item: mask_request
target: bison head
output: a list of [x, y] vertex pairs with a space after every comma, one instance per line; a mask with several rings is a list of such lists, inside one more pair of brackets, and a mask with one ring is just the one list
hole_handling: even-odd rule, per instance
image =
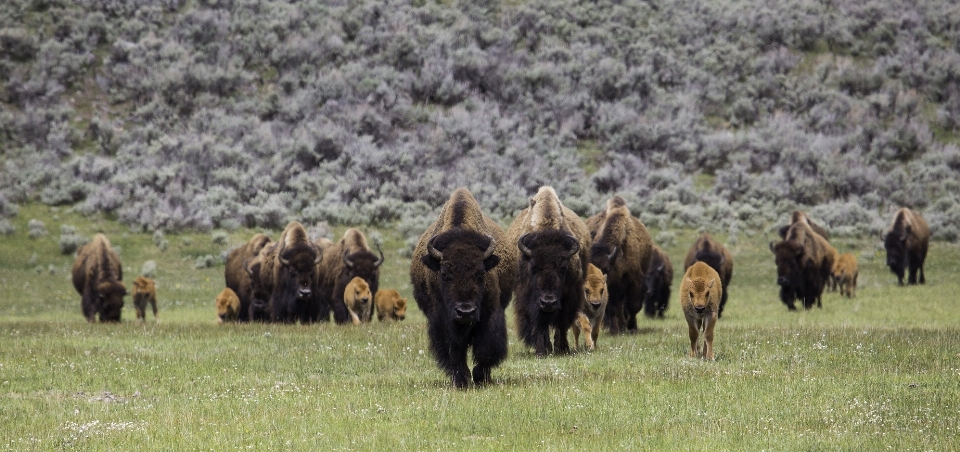
[[607, 301], [609, 296], [606, 283], [607, 276], [602, 274], [589, 274], [585, 280], [584, 287], [584, 296], [586, 304], [584, 311], [595, 312], [602, 307], [603, 303]]
[[492, 237], [472, 231], [454, 230], [431, 238], [427, 244], [427, 253], [422, 259], [423, 264], [430, 270], [439, 274], [440, 295], [443, 303], [453, 321], [460, 324], [471, 324], [480, 320], [482, 304], [485, 294], [486, 274], [500, 262], [499, 256], [493, 254], [497, 243]]
[[394, 317], [398, 320], [404, 320], [405, 318], [406, 307], [407, 303], [405, 298], [397, 299], [393, 307], [393, 313]]
[[280, 265], [280, 277], [275, 283], [283, 285], [283, 280], [294, 281], [296, 285], [296, 295], [299, 300], [307, 299], [311, 296], [314, 285], [317, 265], [320, 261], [322, 254], [317, 247], [312, 244], [300, 244], [290, 247], [281, 247], [277, 254]]
[[128, 293], [124, 285], [118, 281], [105, 281], [97, 285], [96, 296], [97, 312], [99, 312], [99, 320], [102, 322], [119, 322], [121, 319], [121, 314], [124, 303], [123, 299]]
[[591, 257], [591, 261], [596, 267], [600, 269], [603, 274], [609, 274], [610, 269], [612, 268], [617, 259], [622, 253], [618, 246], [608, 246], [606, 243], [598, 242], [593, 244], [590, 251]]
[[379, 257], [366, 249], [352, 253], [345, 249], [342, 259], [344, 264], [342, 269], [340, 281], [349, 281], [356, 277], [364, 279], [370, 286], [370, 291], [376, 293], [379, 279], [379, 269], [384, 261], [384, 255], [378, 244], [377, 249]]
[[907, 234], [904, 229], [902, 232], [892, 231], [886, 234], [883, 239], [887, 256], [886, 263], [892, 272], [897, 275], [899, 283], [902, 286], [905, 272], [905, 268], [907, 264]]
[[785, 240], [775, 244], [770, 242], [770, 249], [774, 253], [777, 270], [777, 284], [781, 286], [781, 298], [788, 302], [787, 297], [792, 301], [792, 296], [787, 294], [794, 294], [793, 288], [801, 286], [803, 281], [802, 268], [802, 261], [804, 254], [803, 248], [798, 242]]
[[577, 254], [580, 248], [579, 241], [567, 232], [559, 230], [546, 230], [523, 235], [518, 241], [518, 246], [521, 252], [520, 268], [521, 274], [527, 277], [532, 300], [536, 300], [541, 311], [552, 312], [561, 308], [560, 304], [571, 257]]
[[686, 300], [686, 304], [692, 307], [697, 314], [702, 314], [706, 312], [709, 307], [715, 307], [719, 304], [719, 300], [713, 299], [714, 293], [712, 290], [716, 283], [716, 279], [692, 278], [687, 277], [683, 287], [687, 288]]

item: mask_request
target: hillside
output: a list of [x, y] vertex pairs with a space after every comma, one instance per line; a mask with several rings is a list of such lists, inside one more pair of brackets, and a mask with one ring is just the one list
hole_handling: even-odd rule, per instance
[[656, 228], [699, 227], [731, 233], [762, 230], [800, 205], [839, 235], [874, 235], [885, 226], [893, 209], [904, 204], [924, 211], [937, 238], [954, 241], [960, 237], [960, 149], [960, 7], [949, 1], [851, 1], [777, 0], [768, 2], [703, 0], [472, 2], [395, 1], [135, 0], [10, 0], [0, 3], [0, 232], [12, 231], [18, 204], [36, 201], [85, 213], [103, 212], [143, 231], [282, 226], [288, 219], [336, 224], [396, 224], [409, 235], [417, 234], [453, 188], [466, 185], [493, 216], [510, 220], [541, 184], [553, 185], [567, 205], [586, 216], [614, 192], [625, 196], [643, 222]]

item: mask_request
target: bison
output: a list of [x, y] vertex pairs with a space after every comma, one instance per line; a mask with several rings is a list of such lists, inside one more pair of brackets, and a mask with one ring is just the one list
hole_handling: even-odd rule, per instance
[[586, 348], [591, 351], [595, 349], [608, 301], [608, 293], [606, 283], [606, 276], [594, 264], [588, 264], [584, 285], [584, 305], [572, 327], [574, 338], [574, 348], [579, 348], [579, 335], [582, 330]]
[[134, 288], [133, 293], [133, 299], [136, 315], [138, 321], [145, 321], [146, 308], [149, 303], [151, 307], [156, 321], [159, 321], [156, 297], [156, 287], [153, 279], [142, 276], [138, 276], [133, 283]]
[[604, 321], [611, 334], [619, 334], [622, 330], [637, 331], [636, 315], [643, 307], [645, 295], [644, 281], [649, 268], [652, 255], [652, 238], [641, 221], [632, 216], [623, 198], [615, 195], [607, 203], [606, 209], [590, 219], [595, 229], [591, 234], [594, 238], [590, 253], [590, 261], [606, 274], [609, 293], [609, 302]]
[[[909, 268], [908, 284], [926, 283], [923, 268], [928, 249], [930, 233], [927, 223], [918, 212], [905, 208], [901, 208], [896, 212], [893, 222], [883, 238], [887, 256], [887, 264], [893, 273], [897, 275], [899, 285], [903, 285], [905, 269]], [[919, 270], [919, 280], [917, 276]]]
[[653, 245], [651, 262], [644, 283], [646, 292], [644, 306], [644, 312], [647, 317], [654, 318], [663, 318], [669, 303], [670, 292], [673, 276], [673, 269], [672, 264], [667, 253], [655, 245]]
[[728, 287], [732, 276], [734, 264], [731, 253], [721, 244], [708, 235], [710, 234], [703, 233], [693, 244], [687, 254], [684, 263], [684, 267], [685, 271], [691, 267], [695, 262], [700, 261], [705, 263], [715, 270], [719, 274], [722, 285], [722, 297], [719, 305], [718, 318], [722, 318], [722, 313], [727, 300], [728, 292]]
[[[688, 332], [691, 346], [690, 357], [696, 358], [701, 356], [707, 360], [714, 360], [713, 342], [714, 338], [714, 329], [719, 317], [719, 306], [723, 291], [721, 277], [712, 267], [701, 261], [697, 261], [687, 269], [680, 286], [680, 302], [688, 327]], [[699, 338], [702, 333], [704, 340], [703, 348], [699, 347]]]
[[781, 227], [778, 232], [781, 239], [785, 238], [787, 230], [795, 223], [800, 222], [806, 223], [813, 231], [821, 236], [825, 239], [829, 239], [828, 233], [824, 228], [810, 220], [804, 211], [796, 210], [792, 214], [789, 224]]
[[221, 324], [225, 322], [234, 322], [238, 321], [239, 315], [241, 308], [241, 302], [237, 294], [231, 288], [227, 287], [222, 290], [217, 296], [215, 300], [215, 304], [217, 312], [217, 323]]
[[104, 234], [96, 234], [90, 243], [83, 246], [79, 250], [72, 269], [72, 281], [75, 289], [81, 296], [81, 307], [82, 313], [87, 320], [92, 323], [96, 321], [98, 317], [100, 322], [120, 322], [124, 298], [128, 292], [122, 282], [122, 269], [119, 256], [114, 252], [109, 241]]
[[277, 242], [263, 248], [252, 265], [248, 262], [251, 272], [257, 269], [257, 275], [251, 278], [256, 286], [255, 290], [270, 294], [267, 306], [271, 321], [276, 322], [292, 323], [298, 320], [302, 323], [309, 323], [317, 320], [320, 309], [315, 291], [317, 264], [321, 260], [322, 253], [315, 244], [308, 239], [306, 231], [300, 222], [293, 221], [287, 225]]
[[[343, 237], [338, 241], [325, 247], [323, 253], [323, 258], [317, 266], [317, 271], [320, 276], [318, 282], [318, 288], [320, 303], [319, 318], [323, 321], [329, 321], [331, 309], [335, 320], [339, 325], [349, 322], [351, 318], [344, 302], [343, 297], [344, 291], [348, 283], [355, 277], [360, 277], [368, 284], [371, 293], [375, 295], [378, 289], [379, 275], [379, 270], [384, 260], [383, 252], [378, 248], [379, 257], [372, 252], [363, 233], [354, 227], [345, 231]], [[371, 310], [367, 319], [360, 319], [365, 322], [369, 322], [373, 315]]]
[[228, 254], [225, 266], [225, 286], [231, 289], [236, 295], [240, 301], [238, 316], [238, 321], [245, 322], [250, 320], [251, 302], [265, 309], [268, 298], [254, 298], [257, 294], [252, 285], [252, 275], [246, 268], [248, 261], [255, 258], [265, 246], [271, 243], [270, 237], [262, 233], [257, 233], [244, 245], [233, 250]]
[[[552, 351], [563, 354], [570, 351], [567, 332], [576, 319], [584, 301], [583, 287], [590, 243], [589, 233], [585, 225], [576, 213], [562, 205], [553, 188], [544, 186], [531, 198], [529, 207], [520, 212], [506, 232], [507, 240], [520, 250], [520, 257], [514, 307], [519, 336], [541, 357]], [[554, 342], [551, 346], [549, 332], [554, 328]]]
[[491, 370], [502, 362], [507, 353], [507, 336], [504, 310], [509, 303], [516, 278], [519, 251], [515, 243], [508, 243], [501, 228], [481, 211], [479, 204], [466, 188], [457, 188], [442, 208], [438, 217], [421, 236], [412, 256], [410, 275], [415, 302], [427, 318], [430, 349], [439, 366], [451, 377], [454, 388], [466, 388], [471, 377], [467, 362], [467, 349], [472, 347], [475, 366], [472, 373], [473, 383], [480, 385], [491, 381]]
[[407, 300], [401, 297], [399, 292], [394, 289], [380, 289], [375, 296], [375, 302], [378, 320], [383, 321], [387, 319], [397, 321], [404, 320], [407, 304]]
[[777, 243], [770, 242], [769, 246], [775, 257], [778, 277], [777, 282], [780, 287], [780, 298], [789, 310], [796, 310], [795, 299], [802, 299], [804, 309], [810, 309], [815, 302], [820, 308], [822, 293], [833, 266], [832, 254], [829, 250], [830, 246], [824, 238], [815, 232], [805, 222], [797, 222], [790, 226], [783, 240]]
[[[267, 261], [271, 262], [274, 258], [277, 244], [276, 242], [272, 242], [263, 247], [255, 257], [247, 260], [244, 264], [244, 271], [249, 275], [250, 289], [250, 296], [249, 305], [245, 308], [241, 307], [241, 316], [245, 311], [248, 321], [263, 322], [269, 322], [271, 319], [271, 313], [268, 304], [271, 294], [272, 288], [265, 285], [266, 280], [261, 278], [261, 269]], [[272, 268], [272, 263], [267, 265]]]
[[845, 253], [839, 255], [833, 266], [832, 275], [835, 280], [838, 283], [841, 296], [852, 298], [856, 296], [856, 288], [858, 275], [859, 271], [856, 257], [850, 253]]
[[357, 277], [353, 277], [346, 286], [343, 295], [343, 300], [350, 316], [353, 324], [359, 324], [366, 321], [370, 318], [368, 314], [372, 309], [373, 297], [369, 286], [363, 278]]

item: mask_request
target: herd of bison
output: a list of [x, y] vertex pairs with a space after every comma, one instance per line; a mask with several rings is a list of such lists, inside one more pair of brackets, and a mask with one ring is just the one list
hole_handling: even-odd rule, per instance
[[[600, 212], [585, 220], [563, 205], [552, 187], [542, 187], [506, 231], [484, 214], [475, 198], [464, 188], [456, 189], [417, 243], [409, 268], [414, 300], [427, 319], [430, 350], [457, 389], [490, 381], [492, 369], [507, 356], [506, 308], [513, 299], [517, 334], [539, 356], [570, 353], [567, 331], [573, 328], [575, 349], [582, 333], [586, 348], [593, 350], [602, 326], [612, 334], [637, 330], [637, 313], [662, 318], [670, 296], [673, 268], [668, 255], [655, 245], [643, 223], [632, 215], [623, 198], [614, 195]], [[217, 322], [316, 322], [334, 320], [337, 324], [371, 322], [375, 308], [379, 320], [404, 320], [406, 301], [396, 290], [378, 288], [379, 269], [385, 257], [379, 248], [374, 252], [361, 231], [350, 227], [338, 242], [323, 238], [312, 242], [300, 222], [289, 223], [276, 242], [260, 232], [228, 255], [225, 268], [225, 288], [216, 298]], [[769, 243], [776, 262], [780, 298], [789, 310], [796, 310], [795, 300], [801, 300], [804, 310], [820, 304], [825, 286], [839, 287], [841, 295], [855, 297], [858, 269], [855, 255], [839, 253], [828, 241], [827, 232], [798, 210], [779, 231], [782, 240]], [[734, 261], [725, 246], [704, 233], [694, 243], [683, 261], [684, 273], [679, 290], [680, 305], [688, 325], [692, 356], [713, 360], [713, 330], [725, 307]], [[73, 285], [82, 297], [82, 314], [90, 321], [119, 321], [127, 290], [123, 284], [120, 260], [106, 237], [100, 233], [79, 250], [72, 271]], [[909, 284], [924, 283], [923, 267], [930, 235], [926, 222], [917, 212], [902, 207], [883, 237], [888, 265], [902, 284], [907, 271]], [[139, 275], [134, 282], [133, 298], [138, 320], [144, 320], [148, 304], [156, 317], [156, 295], [153, 280]], [[467, 367], [467, 349], [472, 347], [474, 368]]]

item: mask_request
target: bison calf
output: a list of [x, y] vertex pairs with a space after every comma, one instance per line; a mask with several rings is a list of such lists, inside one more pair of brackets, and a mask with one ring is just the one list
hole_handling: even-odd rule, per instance
[[372, 296], [370, 287], [364, 279], [359, 277], [353, 277], [345, 287], [343, 295], [343, 301], [350, 316], [353, 324], [359, 324], [368, 321], [372, 307]]
[[839, 254], [838, 258], [835, 262], [832, 271], [832, 276], [838, 283], [841, 296], [845, 296], [851, 298], [856, 296], [856, 289], [858, 274], [858, 265], [856, 257], [850, 253]]
[[378, 320], [383, 321], [386, 319], [397, 321], [404, 320], [407, 304], [407, 300], [401, 297], [398, 291], [394, 289], [380, 289], [375, 296], [375, 302]]
[[138, 276], [133, 283], [134, 288], [133, 295], [134, 304], [138, 321], [145, 321], [145, 316], [147, 304], [151, 306], [156, 321], [159, 321], [157, 307], [155, 283], [153, 279], [142, 276]]
[[[680, 301], [688, 326], [688, 331], [691, 345], [690, 356], [695, 358], [701, 356], [709, 361], [714, 359], [713, 345], [714, 335], [714, 328], [718, 319], [719, 305], [723, 290], [719, 274], [715, 270], [705, 263], [698, 261], [687, 269], [680, 287]], [[701, 333], [704, 339], [704, 346], [701, 350], [698, 344]]]
[[588, 264], [586, 277], [584, 283], [584, 295], [585, 301], [576, 321], [572, 325], [574, 337], [574, 348], [579, 348], [579, 336], [582, 330], [586, 348], [591, 351], [595, 350], [597, 339], [602, 326], [603, 317], [607, 306], [609, 294], [607, 290], [606, 277], [594, 264]]
[[215, 301], [217, 312], [217, 323], [232, 322], [238, 321], [241, 310], [241, 302], [238, 296], [233, 290], [228, 287], [223, 289], [217, 296]]

